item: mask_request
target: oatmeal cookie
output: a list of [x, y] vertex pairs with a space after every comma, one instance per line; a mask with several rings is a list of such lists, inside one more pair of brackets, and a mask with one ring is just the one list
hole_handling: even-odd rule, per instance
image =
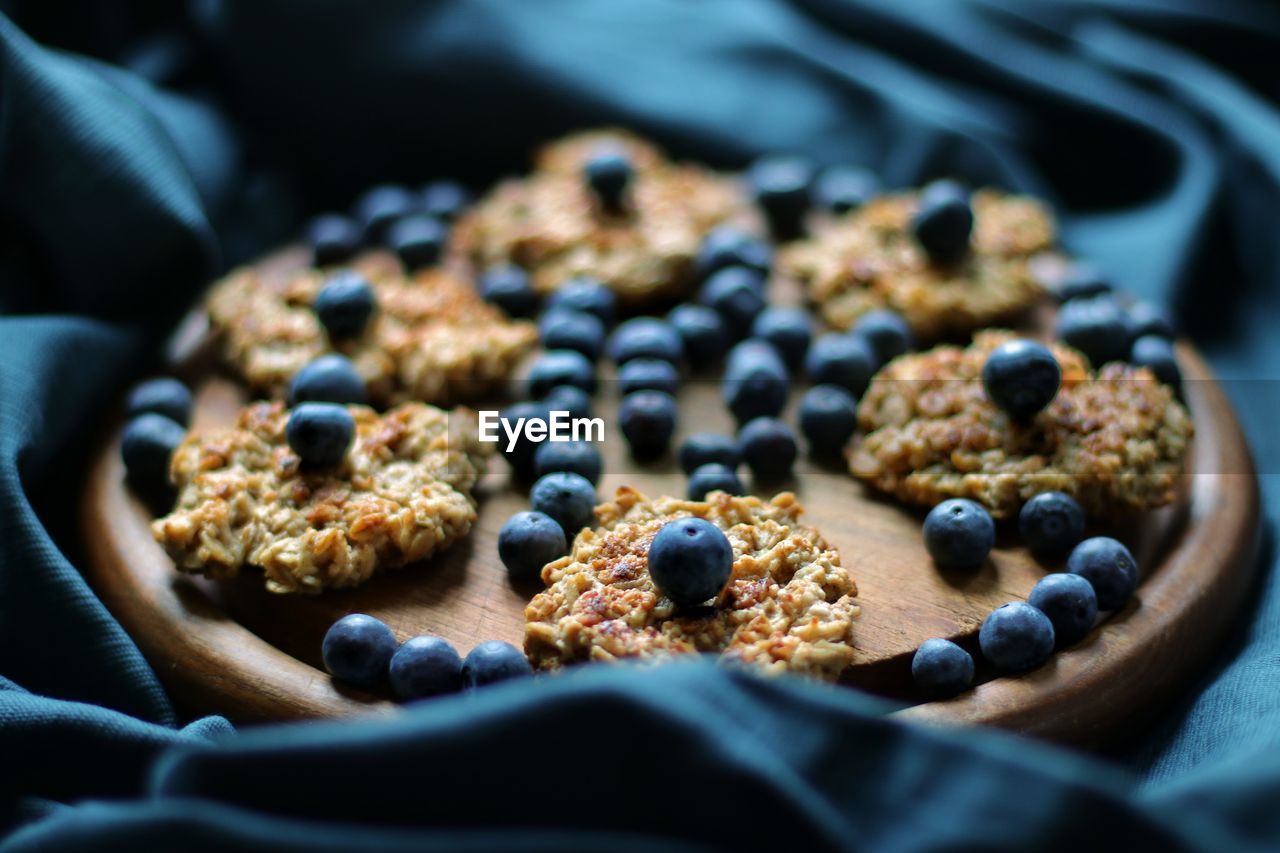
[[953, 266], [933, 265], [909, 229], [920, 196], [915, 192], [882, 196], [830, 223], [811, 238], [782, 250], [779, 263], [783, 273], [802, 282], [830, 326], [847, 330], [863, 314], [875, 308], [890, 308], [902, 314], [920, 339], [929, 340], [970, 331], [1014, 318], [1041, 300], [1044, 289], [1032, 272], [1031, 258], [1051, 248], [1055, 239], [1053, 219], [1041, 203], [1028, 197], [1008, 195], [992, 190], [978, 190], [971, 197], [974, 219], [971, 253]]
[[[582, 661], [613, 661], [624, 657], [651, 660], [698, 652], [720, 654], [723, 660], [748, 664], [770, 673], [793, 672], [834, 681], [855, 658], [850, 625], [858, 613], [855, 584], [832, 549], [813, 528], [797, 524], [802, 508], [792, 493], [781, 493], [769, 501], [714, 492], [703, 502], [664, 497], [651, 500], [624, 486], [614, 500], [596, 507], [597, 528], [580, 532], [569, 555], [545, 566], [541, 576], [547, 587], [526, 606], [526, 652], [536, 667], [547, 669]], [[647, 553], [654, 536], [667, 521], [690, 516], [705, 518], [725, 531], [735, 555], [731, 579], [712, 605], [681, 612], [656, 588], [647, 571]]]
[[536, 343], [537, 332], [530, 322], [509, 320], [502, 312], [482, 300], [470, 283], [443, 269], [427, 269], [407, 278], [397, 268], [366, 263], [361, 269], [376, 292], [377, 310], [362, 334], [353, 340], [332, 341], [310, 307], [326, 276], [317, 270], [302, 271], [279, 286], [268, 286], [253, 268], [238, 269], [212, 288], [206, 303], [212, 326], [220, 336], [225, 359], [255, 393], [280, 398], [294, 374], [317, 356], [333, 350], [349, 356], [367, 383], [371, 401], [384, 405], [413, 400], [444, 404], [471, 397], [507, 378], [523, 355]]
[[850, 470], [856, 476], [906, 502], [929, 505], [957, 496], [982, 502], [996, 518], [1014, 516], [1024, 501], [1039, 493], [1056, 489], [1074, 496], [1092, 517], [1104, 518], [1163, 505], [1175, 500], [1194, 429], [1187, 411], [1147, 368], [1112, 362], [1093, 375], [1083, 355], [1061, 344], [1050, 345], [1062, 369], [1062, 386], [1049, 406], [1024, 425], [1012, 421], [986, 398], [980, 373], [990, 351], [1016, 336], [1003, 330], [978, 333], [970, 347], [943, 346], [894, 360], [876, 375], [858, 407], [859, 427], [866, 433], [849, 454]]
[[[574, 276], [590, 274], [610, 286], [622, 302], [637, 305], [687, 292], [693, 284], [693, 259], [704, 236], [715, 226], [735, 215], [745, 206], [735, 184], [699, 167], [668, 162], [658, 149], [624, 132], [608, 131], [574, 135], [543, 148], [536, 160], [536, 169], [529, 177], [503, 182], [461, 220], [454, 231], [454, 247], [482, 267], [511, 262], [528, 270], [538, 292], [549, 293]], [[600, 209], [582, 177], [582, 167], [593, 154], [606, 145], [626, 151], [634, 169], [629, 205], [619, 214]]]
[[273, 592], [318, 592], [324, 589], [359, 585], [379, 570], [422, 560], [444, 549], [468, 533], [477, 515], [470, 490], [483, 471], [490, 445], [478, 443], [474, 413], [461, 409], [450, 413], [424, 404], [407, 403], [380, 416], [366, 406], [349, 406], [356, 423], [356, 436], [345, 460], [334, 469], [307, 471], [288, 445], [284, 432], [290, 411], [280, 402], [258, 402], [243, 409], [234, 427], [189, 434], [173, 455], [169, 474], [179, 493], [173, 512], [152, 523], [152, 532], [181, 570], [219, 578], [233, 577], [249, 564], [263, 568], [267, 588]]

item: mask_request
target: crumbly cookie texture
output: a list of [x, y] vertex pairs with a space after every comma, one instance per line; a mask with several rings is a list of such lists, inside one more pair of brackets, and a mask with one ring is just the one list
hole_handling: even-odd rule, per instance
[[371, 401], [386, 405], [412, 400], [444, 404], [471, 398], [507, 378], [523, 355], [536, 343], [536, 329], [529, 321], [513, 321], [480, 298], [472, 284], [444, 269], [427, 269], [407, 278], [396, 264], [378, 263], [374, 259], [358, 266], [374, 287], [378, 309], [362, 335], [352, 340], [332, 341], [310, 307], [326, 276], [318, 270], [305, 270], [277, 286], [269, 286], [254, 268], [239, 269], [214, 286], [206, 301], [210, 322], [221, 338], [225, 359], [255, 393], [280, 398], [294, 374], [317, 356], [334, 350], [350, 357], [367, 382]]
[[284, 432], [290, 411], [281, 403], [260, 402], [243, 409], [234, 427], [191, 433], [172, 457], [170, 475], [179, 492], [174, 511], [152, 523], [152, 532], [182, 570], [221, 579], [236, 576], [244, 566], [261, 566], [268, 590], [281, 593], [308, 592], [359, 585], [380, 570], [422, 560], [446, 548], [468, 533], [477, 515], [470, 490], [482, 473], [490, 445], [478, 443], [474, 413], [464, 409], [447, 412], [422, 404], [405, 404], [381, 416], [364, 406], [349, 406], [356, 423], [356, 436], [344, 462], [333, 469], [308, 471], [289, 447]]
[[[578, 274], [594, 276], [609, 285], [623, 302], [636, 305], [687, 292], [693, 284], [692, 264], [699, 245], [709, 230], [742, 210], [745, 205], [735, 184], [699, 167], [669, 162], [654, 146], [620, 130], [576, 134], [546, 147], [537, 155], [535, 171], [527, 177], [503, 182], [461, 219], [454, 231], [454, 247], [482, 267], [510, 262], [529, 270], [536, 289], [546, 294]], [[582, 178], [582, 167], [594, 153], [609, 146], [628, 153], [635, 170], [627, 209], [618, 214], [601, 209]]]
[[972, 250], [966, 258], [951, 266], [933, 265], [910, 231], [910, 223], [918, 205], [918, 192], [882, 196], [830, 223], [810, 239], [785, 248], [778, 259], [783, 273], [804, 282], [810, 299], [818, 305], [825, 320], [834, 328], [847, 329], [866, 311], [887, 307], [902, 314], [920, 339], [931, 340], [953, 334], [963, 334], [1012, 319], [1041, 300], [1044, 290], [1032, 272], [1031, 257], [1050, 249], [1055, 240], [1055, 226], [1047, 209], [1035, 199], [982, 189], [972, 194], [974, 223]]
[[1169, 503], [1175, 499], [1194, 428], [1188, 412], [1148, 370], [1120, 363], [1107, 364], [1094, 376], [1082, 354], [1060, 344], [1050, 346], [1063, 371], [1062, 387], [1050, 405], [1025, 425], [1013, 422], [987, 399], [980, 373], [990, 351], [1016, 336], [1006, 331], [980, 332], [968, 348], [945, 346], [895, 359], [876, 375], [858, 407], [859, 424], [865, 435], [849, 454], [850, 471], [856, 476], [908, 503], [931, 505], [957, 496], [982, 502], [995, 517], [1012, 517], [1026, 500], [1043, 491], [1059, 490], [1076, 497], [1093, 518], [1108, 518]]
[[[839, 556], [813, 528], [797, 523], [803, 509], [792, 493], [781, 493], [769, 501], [714, 492], [703, 502], [664, 497], [651, 500], [625, 486], [613, 500], [596, 507], [597, 528], [580, 531], [569, 555], [544, 567], [542, 578], [547, 587], [526, 606], [526, 653], [537, 668], [552, 669], [579, 661], [654, 660], [695, 652], [720, 654], [722, 660], [755, 666], [768, 673], [792, 672], [834, 681], [855, 658], [850, 626], [858, 613], [855, 582], [841, 565]], [[681, 612], [658, 590], [647, 572], [647, 553], [654, 536], [668, 521], [689, 515], [707, 519], [725, 531], [735, 555], [731, 579], [712, 605]]]

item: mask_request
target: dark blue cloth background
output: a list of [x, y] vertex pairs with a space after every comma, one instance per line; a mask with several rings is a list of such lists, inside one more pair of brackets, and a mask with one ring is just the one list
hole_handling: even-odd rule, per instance
[[76, 572], [73, 500], [88, 441], [123, 387], [150, 367], [163, 335], [216, 272], [293, 234], [305, 212], [343, 204], [372, 181], [458, 176], [479, 184], [522, 168], [533, 143], [577, 127], [620, 122], [656, 138], [677, 154], [732, 168], [775, 148], [876, 167], [892, 185], [948, 173], [1043, 194], [1058, 207], [1067, 246], [1111, 270], [1126, 288], [1170, 303], [1227, 383], [1262, 472], [1269, 528], [1275, 522], [1280, 461], [1273, 369], [1280, 359], [1280, 73], [1280, 16], [1270, 4], [1227, 0], [1053, 2], [902, 0], [880, 4], [823, 0], [519, 0], [166, 2], [0, 1], [0, 507], [0, 849], [534, 849], [757, 846], [776, 833], [798, 848], [1076, 848], [1100, 843], [1219, 850], [1280, 846], [1280, 598], [1267, 553], [1251, 608], [1212, 673], [1115, 758], [1087, 758], [992, 734], [922, 731], [887, 721], [879, 704], [853, 694], [681, 665], [654, 672], [586, 671], [550, 684], [506, 686], [434, 704], [391, 720], [236, 732], [216, 717], [182, 724], [140, 653]]

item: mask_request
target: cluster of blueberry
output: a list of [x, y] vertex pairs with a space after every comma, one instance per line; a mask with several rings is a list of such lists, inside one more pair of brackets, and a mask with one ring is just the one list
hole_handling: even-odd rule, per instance
[[362, 687], [375, 687], [388, 681], [394, 697], [401, 702], [411, 702], [533, 674], [525, 654], [511, 644], [496, 640], [479, 643], [463, 659], [450, 643], [436, 636], [417, 636], [398, 645], [390, 628], [380, 620], [364, 614], [350, 614], [336, 621], [327, 631], [322, 644], [322, 656], [325, 667], [334, 678]]
[[[287, 390], [287, 402], [292, 410], [286, 427], [286, 440], [305, 466], [330, 467], [342, 461], [354, 437], [355, 425], [347, 405], [365, 405], [368, 401], [366, 383], [349, 358], [337, 353], [329, 353], [317, 357], [298, 371], [291, 380]], [[348, 270], [340, 270], [331, 275], [320, 288], [312, 304], [313, 310], [331, 338], [335, 340], [360, 336], [376, 308], [376, 296], [370, 283], [358, 273]]]
[[[739, 425], [736, 437], [701, 432], [686, 439], [678, 454], [692, 500], [718, 489], [738, 495], [746, 491], [736, 471], [744, 462], [758, 481], [773, 484], [788, 477], [799, 451], [795, 431], [779, 417], [787, 404], [793, 372], [803, 371], [812, 384], [800, 402], [798, 423], [813, 456], [837, 455], [855, 431], [857, 401], [880, 366], [915, 345], [908, 323], [897, 313], [881, 309], [864, 314], [851, 330], [814, 336], [811, 318], [803, 308], [767, 305], [766, 287], [773, 260], [771, 244], [731, 225], [722, 225], [707, 234], [694, 260], [694, 274], [701, 283], [695, 301], [678, 305], [663, 317], [644, 316], [628, 319], [609, 331], [618, 311], [613, 294], [602, 282], [584, 276], [567, 281], [548, 298], [537, 321], [544, 350], [527, 375], [530, 401], [516, 403], [501, 413], [505, 421], [547, 416], [553, 409], [588, 418], [597, 383], [595, 364], [603, 355], [616, 363], [620, 393], [619, 427], [636, 459], [665, 453], [677, 428], [680, 366], [702, 371], [725, 360], [721, 397]], [[534, 578], [542, 565], [563, 555], [583, 519], [587, 524], [601, 465], [598, 451], [586, 442], [536, 443], [520, 437], [504, 454], [518, 478], [538, 477], [532, 493], [533, 510], [513, 516], [501, 531], [498, 550], [514, 577]], [[879, 190], [879, 182], [866, 171], [840, 166], [818, 174], [808, 161], [776, 155], [758, 160], [747, 172], [747, 183], [776, 235], [796, 231], [813, 203], [838, 213], [857, 208]], [[966, 190], [945, 180], [929, 186], [913, 228], [923, 247], [940, 262], [955, 260], [968, 244], [973, 219]], [[514, 317], [537, 317], [541, 302], [526, 272], [512, 265], [488, 269], [479, 279], [482, 295]], [[603, 205], [621, 204], [625, 155], [611, 151], [586, 163], [584, 179]]]
[[[1086, 515], [1077, 500], [1062, 492], [1043, 492], [1025, 503], [1019, 515], [1019, 532], [1035, 557], [1050, 561], [1069, 553], [1066, 573], [1049, 574], [1036, 585], [1027, 602], [1011, 602], [996, 609], [986, 618], [978, 635], [983, 657], [1004, 671], [1024, 671], [1042, 664], [1055, 647], [1061, 648], [1076, 642], [1091, 628], [1099, 609], [1116, 610], [1125, 604], [1136, 586], [1136, 565], [1126, 546], [1109, 537], [1096, 537], [1082, 541], [1086, 526]], [[1026, 421], [1045, 408], [1055, 397], [1061, 384], [1061, 368], [1048, 348], [1031, 340], [1015, 339], [993, 349], [982, 369], [983, 386], [990, 400], [1016, 421]], [[958, 498], [941, 502], [926, 515], [923, 532], [926, 549], [937, 565], [944, 570], [974, 569], [986, 560], [995, 542], [995, 523], [986, 509], [975, 501]], [[965, 689], [973, 679], [974, 664], [970, 654], [949, 640], [934, 638], [923, 643], [913, 658], [912, 673], [918, 685], [934, 695], [950, 695]]]
[[[288, 401], [292, 411], [286, 429], [287, 440], [304, 464], [313, 467], [331, 467], [342, 460], [354, 437], [355, 423], [345, 405], [367, 403], [366, 383], [349, 359], [333, 352], [317, 357], [295, 374], [288, 388]], [[175, 378], [158, 378], [141, 383], [131, 393], [126, 404], [127, 423], [122, 442], [122, 455], [132, 484], [142, 495], [162, 500], [168, 489], [167, 473], [171, 455], [184, 438], [192, 401], [191, 391]], [[320, 288], [312, 308], [332, 339], [359, 336], [376, 308], [375, 294], [368, 281], [355, 272], [343, 270], [333, 274]]]
[[[567, 410], [574, 418], [590, 417], [598, 359], [606, 356], [618, 366], [620, 430], [637, 458], [665, 453], [676, 430], [681, 366], [703, 370], [724, 361], [722, 399], [739, 426], [735, 437], [700, 432], [687, 438], [677, 454], [693, 500], [717, 489], [739, 494], [745, 490], [736, 470], [745, 463], [757, 481], [774, 483], [787, 477], [799, 452], [794, 431], [781, 419], [794, 373], [803, 372], [812, 385], [801, 399], [798, 422], [813, 456], [838, 454], [855, 431], [857, 401], [880, 366], [915, 345], [907, 322], [890, 310], [871, 311], [849, 331], [814, 335], [808, 311], [767, 304], [765, 293], [773, 258], [770, 243], [727, 224], [708, 233], [695, 259], [698, 297], [660, 317], [635, 317], [617, 325], [616, 296], [603, 282], [587, 277], [573, 278], [542, 302], [525, 271], [514, 265], [493, 266], [479, 276], [481, 295], [514, 317], [537, 317], [544, 351], [528, 372], [529, 401], [512, 404], [501, 415], [509, 423]], [[1084, 540], [1085, 515], [1073, 498], [1055, 491], [1030, 500], [1020, 515], [1020, 531], [1036, 557], [1050, 559], [1069, 553], [1066, 572], [1045, 576], [1026, 601], [1003, 605], [987, 617], [978, 636], [983, 656], [1007, 672], [1031, 669], [1090, 630], [1098, 611], [1123, 607], [1136, 584], [1136, 565], [1124, 545], [1105, 536]], [[529, 673], [529, 664], [520, 650], [498, 641], [480, 644], [464, 660], [440, 637], [416, 637], [398, 647], [388, 626], [357, 613], [336, 622], [323, 641], [324, 664], [336, 678], [367, 686], [389, 679], [395, 697], [407, 701]], [[603, 463], [598, 448], [585, 441], [536, 443], [522, 434], [503, 453], [518, 479], [532, 480], [531, 510], [513, 515], [499, 533], [498, 554], [513, 577], [527, 579], [567, 552], [573, 533], [590, 524]], [[318, 268], [343, 264], [364, 247], [386, 245], [411, 269], [440, 262], [451, 224], [470, 199], [464, 188], [449, 182], [435, 182], [418, 192], [399, 186], [377, 186], [360, 197], [350, 215], [327, 214], [311, 222], [307, 236]], [[1080, 265], [1060, 284], [1057, 335], [1099, 365], [1119, 359], [1146, 366], [1175, 389], [1180, 385], [1170, 322], [1148, 302], [1122, 306], [1106, 280]], [[342, 461], [354, 437], [354, 421], [345, 406], [368, 402], [365, 383], [348, 358], [327, 353], [301, 369], [289, 385], [287, 441], [306, 466], [326, 467]], [[845, 166], [819, 172], [805, 159], [773, 155], [759, 160], [746, 173], [747, 184], [776, 237], [795, 236], [813, 205], [839, 214], [857, 208], [881, 189], [873, 174]], [[651, 578], [677, 606], [696, 606], [715, 596], [731, 575], [732, 549], [721, 530], [701, 519], [682, 519], [663, 526], [648, 552]], [[130, 395], [123, 453], [131, 479], [150, 490], [166, 486], [169, 457], [184, 436], [192, 394], [175, 379], [144, 382]], [[994, 350], [981, 375], [988, 397], [1014, 420], [1027, 420], [1054, 400], [1062, 370], [1046, 346], [1019, 339]], [[940, 568], [959, 569], [981, 565], [993, 547], [995, 526], [987, 511], [972, 501], [951, 499], [935, 507], [924, 523], [925, 546]], [[974, 219], [967, 190], [949, 180], [925, 186], [911, 230], [933, 263], [954, 264], [967, 253]], [[359, 336], [377, 309], [375, 289], [359, 273], [338, 269], [323, 284], [312, 307], [331, 339]], [[937, 695], [954, 694], [972, 682], [974, 665], [969, 653], [949, 641], [934, 638], [921, 645], [911, 669], [921, 687]], [[583, 179], [602, 211], [624, 211], [635, 170], [623, 151], [603, 149], [583, 166]]]
[[[1130, 551], [1117, 540], [1102, 536], [1083, 539], [1087, 521], [1083, 510], [1073, 498], [1061, 492], [1045, 492], [1026, 502], [1019, 516], [1019, 530], [1024, 541], [1039, 560], [1056, 560], [1067, 554], [1066, 571], [1047, 575], [1037, 583], [1026, 602], [1010, 602], [994, 610], [984, 621], [979, 633], [979, 646], [985, 659], [1003, 671], [1020, 672], [1042, 665], [1055, 648], [1062, 649], [1080, 640], [1092, 627], [1099, 610], [1113, 611], [1125, 606], [1136, 586], [1138, 567]], [[972, 569], [984, 562], [994, 543], [995, 524], [981, 504], [965, 499], [952, 499], [939, 504], [927, 515], [923, 529], [926, 547], [940, 569]], [[913, 658], [912, 673], [917, 685], [933, 696], [950, 696], [968, 687], [974, 677], [974, 662], [969, 653], [951, 641], [935, 637], [922, 644]]]
[[1095, 368], [1112, 361], [1127, 361], [1135, 365], [1148, 367], [1158, 380], [1181, 393], [1181, 372], [1176, 359], [1173, 343], [1176, 337], [1174, 325], [1166, 313], [1156, 305], [1140, 300], [1124, 305], [1109, 280], [1088, 264], [1076, 264], [1058, 285], [1056, 295], [1061, 304], [1057, 315], [1055, 331], [1057, 337], [1084, 354]]
[[[597, 446], [586, 440], [534, 442], [524, 433], [503, 449], [504, 457], [519, 480], [534, 480], [530, 495], [532, 509], [512, 516], [499, 532], [498, 553], [511, 576], [518, 580], [534, 580], [544, 565], [564, 555], [575, 532], [590, 524], [604, 462]], [[596, 391], [595, 361], [603, 354], [607, 330], [615, 320], [617, 308], [614, 293], [600, 281], [583, 276], [567, 282], [548, 298], [538, 324], [545, 352], [532, 365], [526, 381], [531, 400], [514, 403], [502, 411], [501, 418], [510, 424], [525, 419], [547, 419], [553, 411], [568, 411], [573, 418], [590, 418], [592, 410], [590, 395]], [[514, 265], [488, 269], [480, 278], [481, 294], [513, 316], [530, 317], [537, 314], [541, 303], [525, 272]], [[612, 161], [621, 155], [607, 154]]]
[[[453, 692], [464, 685], [469, 688], [532, 673], [531, 667], [520, 649], [494, 639], [475, 647], [463, 661], [451, 645], [437, 637], [415, 637], [396, 649], [396, 641], [384, 623], [357, 613], [336, 621], [324, 640], [324, 662], [331, 675], [355, 684], [373, 685], [388, 677], [393, 694], [402, 702]], [[657, 587], [678, 607], [695, 607], [717, 596], [733, 572], [733, 549], [724, 532], [708, 520], [689, 517], [664, 524], [649, 546], [649, 573]], [[506, 543], [499, 539], [499, 550], [504, 561], [525, 571], [537, 571], [543, 564], [539, 557], [524, 556], [523, 547], [539, 548], [544, 539], [559, 545], [546, 562], [563, 552], [564, 532], [562, 526], [539, 511], [516, 515], [503, 530]], [[528, 516], [519, 523], [511, 524], [520, 516]]]
[[778, 154], [761, 157], [749, 166], [745, 175], [746, 182], [756, 203], [767, 219], [773, 234], [782, 239], [789, 239], [803, 232], [805, 215], [812, 207], [840, 214], [859, 208], [883, 189], [878, 178], [872, 171], [853, 166], [839, 165], [819, 171], [811, 161], [799, 156]]
[[382, 185], [371, 188], [357, 199], [349, 215], [331, 213], [318, 216], [307, 228], [307, 240], [312, 249], [315, 267], [324, 267], [345, 262], [364, 248], [382, 245], [394, 250], [408, 269], [436, 264], [443, 255], [448, 241], [450, 225], [469, 203], [472, 197], [462, 185], [449, 181], [435, 181], [416, 191], [397, 185]]
[[189, 389], [176, 378], [162, 377], [145, 381], [135, 386], [126, 400], [125, 409], [126, 424], [122, 439], [121, 452], [130, 484], [137, 493], [149, 501], [165, 504], [170, 496], [168, 473], [171, 454], [184, 439], [192, 408], [192, 395]]
[[[321, 356], [298, 373], [290, 390], [291, 413], [286, 426], [286, 440], [305, 466], [318, 468], [335, 466], [342, 461], [354, 438], [355, 422], [344, 403], [363, 401], [364, 383], [347, 360], [339, 355]], [[169, 497], [168, 470], [172, 454], [185, 438], [192, 402], [191, 392], [178, 380], [165, 377], [145, 381], [134, 388], [126, 402], [127, 423], [122, 438], [121, 453], [131, 485], [144, 497], [159, 501]]]

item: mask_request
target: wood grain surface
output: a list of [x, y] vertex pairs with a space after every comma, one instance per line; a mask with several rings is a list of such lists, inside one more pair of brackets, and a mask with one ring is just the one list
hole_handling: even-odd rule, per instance
[[[526, 486], [510, 482], [505, 464], [495, 459], [478, 489], [479, 518], [472, 535], [432, 561], [382, 575], [360, 588], [309, 597], [269, 595], [255, 569], [220, 583], [179, 574], [148, 531], [151, 514], [125, 486], [117, 425], [105, 436], [83, 490], [82, 523], [91, 583], [186, 709], [252, 722], [391, 711], [384, 697], [344, 688], [320, 669], [319, 646], [326, 628], [343, 613], [367, 612], [386, 620], [401, 640], [423, 632], [443, 636], [464, 653], [477, 643], [492, 638], [522, 643], [523, 606], [538, 586], [512, 585], [496, 554], [496, 534], [510, 514], [528, 507]], [[1259, 536], [1257, 484], [1247, 449], [1223, 392], [1190, 347], [1180, 346], [1188, 399], [1198, 431], [1180, 502], [1118, 528], [1096, 528], [1130, 543], [1145, 575], [1134, 600], [1076, 645], [1031, 674], [1003, 678], [979, 666], [979, 686], [952, 700], [917, 704], [898, 713], [905, 718], [934, 723], [988, 724], [1062, 741], [1095, 744], [1138, 719], [1191, 677], [1213, 649], [1248, 589]], [[945, 572], [931, 564], [920, 538], [923, 513], [877, 498], [839, 468], [801, 459], [791, 481], [753, 486], [757, 495], [792, 489], [807, 508], [806, 518], [836, 546], [858, 585], [862, 612], [853, 629], [858, 654], [846, 682], [912, 703], [909, 659], [923, 639], [948, 636], [976, 652], [976, 630], [988, 612], [1007, 601], [1024, 598], [1038, 579], [1056, 568], [1033, 561], [1009, 526], [1002, 526], [991, 560], [974, 572]], [[671, 456], [641, 465], [630, 459], [613, 417], [618, 396], [605, 369], [595, 408], [606, 421], [604, 497], [626, 483], [649, 495], [683, 494], [686, 482]], [[194, 428], [230, 422], [243, 399], [235, 383], [211, 371], [198, 318], [177, 341], [178, 356], [198, 388]], [[680, 433], [732, 430], [714, 377], [694, 377], [680, 388]], [[281, 270], [298, 261], [288, 253], [271, 261]]]

